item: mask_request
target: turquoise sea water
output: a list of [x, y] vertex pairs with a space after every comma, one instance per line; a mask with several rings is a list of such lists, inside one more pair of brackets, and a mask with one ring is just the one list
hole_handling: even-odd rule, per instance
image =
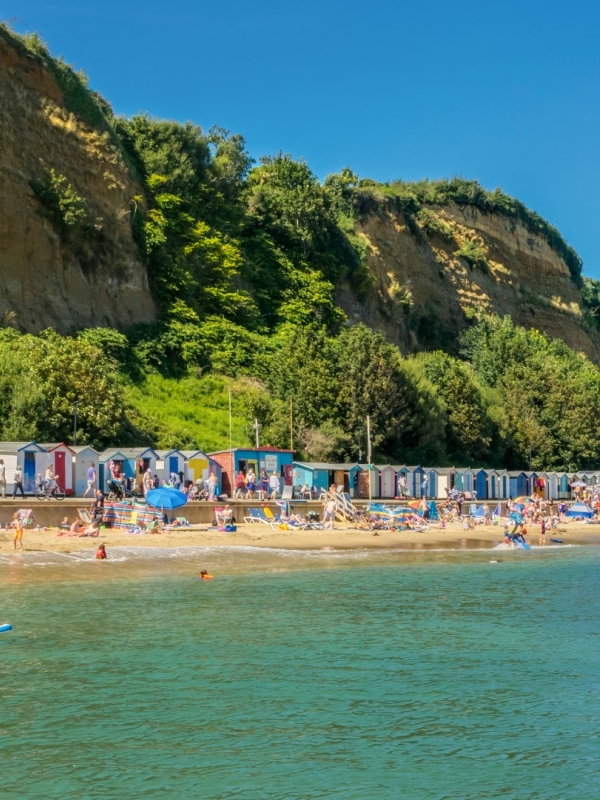
[[[74, 557], [20, 556], [0, 558], [0, 621], [11, 620], [16, 630], [0, 636], [0, 793], [2, 797], [87, 798], [342, 798], [583, 800], [600, 798], [600, 549], [581, 547], [516, 552], [292, 553], [246, 550], [111, 551], [112, 563], [94, 563], [87, 552]], [[217, 577], [207, 584], [195, 577], [204, 565]]]

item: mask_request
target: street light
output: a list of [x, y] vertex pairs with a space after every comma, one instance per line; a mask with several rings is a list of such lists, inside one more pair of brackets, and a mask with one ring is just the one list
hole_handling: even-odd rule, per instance
[[76, 446], [77, 444], [77, 418], [78, 402], [80, 401], [74, 401], [73, 405], [74, 411], [74, 426], [73, 445]]

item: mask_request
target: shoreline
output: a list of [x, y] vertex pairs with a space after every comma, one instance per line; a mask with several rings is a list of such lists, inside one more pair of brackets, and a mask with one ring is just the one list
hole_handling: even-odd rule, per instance
[[[241, 525], [236, 532], [226, 533], [204, 527], [188, 528], [157, 534], [131, 534], [122, 529], [105, 529], [98, 537], [62, 536], [57, 528], [49, 528], [45, 530], [25, 529], [23, 539], [23, 553], [48, 553], [67, 554], [94, 547], [102, 541], [110, 552], [110, 547], [168, 549], [179, 547], [242, 548], [246, 547], [295, 551], [336, 550], [341, 551], [364, 550], [426, 550], [435, 547], [447, 549], [492, 549], [503, 540], [503, 529], [498, 526], [477, 526], [474, 530], [464, 531], [461, 525], [456, 523], [440, 530], [436, 525], [424, 532], [411, 531], [365, 531], [339, 525], [332, 530], [281, 530], [259, 525]], [[600, 526], [577, 523], [568, 523], [546, 537], [546, 546], [556, 545], [550, 537], [560, 539], [566, 544], [585, 545], [600, 545]], [[21, 553], [13, 549], [13, 531], [2, 529], [0, 533], [0, 555]], [[539, 543], [539, 528], [533, 526], [528, 537], [529, 544], [535, 546]]]

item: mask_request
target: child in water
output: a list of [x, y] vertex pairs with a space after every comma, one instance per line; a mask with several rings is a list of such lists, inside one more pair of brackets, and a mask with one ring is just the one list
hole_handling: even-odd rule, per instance
[[100, 560], [107, 559], [107, 556], [104, 544], [100, 544], [96, 552], [96, 559]]
[[210, 580], [214, 577], [213, 576], [208, 574], [209, 573], [205, 570], [202, 570], [200, 574], [200, 578], [203, 580]]

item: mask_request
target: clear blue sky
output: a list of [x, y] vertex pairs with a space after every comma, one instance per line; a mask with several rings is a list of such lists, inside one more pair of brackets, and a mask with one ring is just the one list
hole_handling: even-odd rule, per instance
[[141, 110], [160, 117], [193, 121], [207, 128], [214, 123], [244, 135], [254, 158], [280, 150], [305, 159], [320, 177], [348, 165], [361, 176], [380, 180], [448, 177], [455, 174], [477, 179], [488, 188], [500, 186], [554, 223], [585, 260], [585, 273], [600, 279], [600, 238], [598, 232], [600, 193], [600, 91], [600, 5], [576, 0], [567, 3], [506, 0], [502, 3], [381, 0], [372, 3], [340, 0], [193, 2], [189, 0], [0, 0], [0, 18], [17, 17], [16, 31], [38, 30], [55, 53], [89, 74], [91, 85], [107, 98], [118, 113], [131, 114]]

